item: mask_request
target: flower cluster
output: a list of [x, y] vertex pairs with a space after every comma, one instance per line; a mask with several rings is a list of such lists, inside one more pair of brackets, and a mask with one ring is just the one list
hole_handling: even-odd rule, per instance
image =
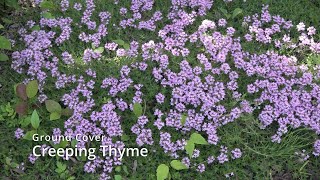
[[[128, 47], [122, 47], [125, 43], [117, 43], [108, 38], [108, 32], [118, 32], [117, 24], [111, 25], [113, 14], [105, 11], [97, 12], [93, 0], [86, 0], [85, 4], [75, 3], [72, 7], [78, 11], [84, 10], [79, 22], [75, 22], [71, 17], [41, 18], [39, 22], [40, 30], [30, 29], [38, 22], [28, 22], [27, 27], [19, 30], [24, 49], [12, 53], [12, 68], [19, 73], [26, 73], [28, 77], [25, 82], [36, 78], [40, 83], [41, 99], [47, 99], [50, 95], [43, 92], [48, 77], [54, 79], [56, 89], [64, 93], [60, 100], [67, 107], [73, 110], [73, 115], [64, 122], [64, 129], [54, 128], [53, 134], [58, 135], [63, 134], [74, 138], [78, 134], [99, 136], [104, 135], [108, 137], [100, 144], [120, 149], [125, 147], [125, 142], [113, 140], [129, 132], [135, 139], [136, 146], [158, 146], [172, 158], [182, 158], [182, 163], [189, 167], [194, 166], [200, 174], [209, 166], [216, 162], [222, 164], [242, 157], [243, 151], [236, 147], [231, 151], [226, 147], [221, 145], [218, 130], [227, 124], [238, 120], [243, 116], [255, 112], [263, 130], [274, 122], [280, 126], [270, 140], [280, 143], [282, 136], [288, 132], [288, 128], [306, 127], [320, 135], [320, 71], [313, 73], [297, 62], [297, 58], [280, 53], [279, 49], [289, 49], [300, 52], [320, 53], [320, 43], [315, 40], [316, 29], [300, 23], [295, 27], [292, 22], [278, 16], [272, 16], [268, 10], [268, 6], [264, 6], [260, 15], [244, 17], [244, 35], [237, 36], [237, 29], [228, 25], [225, 19], [213, 20], [203, 19], [214, 3], [210, 0], [190, 1], [171, 0], [171, 7], [168, 12], [154, 11], [154, 0], [133, 0], [130, 7], [119, 7], [118, 15], [124, 18], [118, 23], [122, 29], [129, 28], [149, 30], [159, 38], [144, 42], [131, 41]], [[219, 155], [204, 157], [208, 161], [193, 165], [201, 154], [200, 149], [195, 149], [191, 157], [185, 157], [185, 148], [186, 142], [192, 132], [197, 132], [205, 136], [211, 146], [220, 149]], [[100, 179], [109, 179], [114, 167], [122, 164], [117, 155], [109, 157], [101, 157], [85, 163], [84, 170], [89, 173], [101, 172]], [[101, 73], [89, 66], [104, 57], [111, 58], [135, 59], [119, 69], [119, 76]], [[69, 42], [72, 32], [85, 44], [81, 55], [72, 54], [60, 48], [64, 43]], [[152, 111], [153, 117], [144, 114], [129, 122], [123, 118], [123, 114], [133, 112], [133, 105], [147, 103], [148, 111]], [[254, 41], [260, 45], [276, 48], [272, 51], [257, 53], [248, 52], [242, 45], [242, 38], [247, 42]], [[147, 84], [135, 76], [139, 74], [158, 85], [159, 91], [150, 97]], [[77, 60], [86, 68], [85, 73], [80, 74], [65, 71], [65, 67], [76, 69]], [[73, 10], [68, 0], [61, 0], [61, 11], [66, 12]], [[101, 92], [110, 98], [102, 103], [93, 95]], [[314, 143], [314, 156], [320, 156], [320, 140]], [[192, 32], [186, 30], [201, 18], [203, 22]], [[296, 40], [288, 34], [291, 29], [298, 30], [299, 36]], [[167, 14], [167, 24], [161, 27], [156, 24], [163, 19], [163, 14]], [[18, 140], [23, 136], [23, 129], [17, 129], [15, 135]], [[88, 141], [78, 141], [77, 147], [87, 147]], [[73, 23], [78, 24], [82, 31], [72, 31]], [[29, 160], [33, 164], [38, 158], [30, 155]], [[95, 50], [99, 46], [103, 47], [104, 51]], [[96, 14], [99, 21], [93, 21]], [[233, 172], [225, 176], [233, 176]], [[245, 83], [242, 79], [249, 79]], [[146, 99], [152, 102], [145, 103]]]

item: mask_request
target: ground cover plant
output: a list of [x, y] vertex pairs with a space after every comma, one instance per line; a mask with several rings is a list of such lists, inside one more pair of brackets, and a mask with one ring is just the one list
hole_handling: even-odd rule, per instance
[[[319, 157], [320, 153], [320, 46], [318, 29], [320, 20], [318, 16], [320, 5], [318, 1], [247, 1], [175, 0], [169, 1], [135, 0], [131, 1], [109, 0], [103, 1], [85, 0], [81, 1], [67, 0], [56, 1], [46, 0], [22, 1], [6, 1], [2, 3], [0, 32], [1, 88], [2, 93], [0, 115], [1, 138], [0, 154], [1, 158], [0, 175], [5, 179], [193, 179], [316, 179], [320, 177]], [[148, 150], [147, 156], [123, 156], [119, 153], [104, 154], [109, 152], [103, 146], [124, 150], [129, 147]], [[79, 149], [87, 150], [87, 154], [74, 154]], [[86, 137], [95, 137], [103, 137], [99, 140], [91, 140]], [[34, 140], [39, 136], [44, 136], [49, 139]], [[71, 139], [54, 138], [63, 136]], [[51, 153], [61, 150], [61, 154]], [[308, 7], [309, 11], [300, 11]]]

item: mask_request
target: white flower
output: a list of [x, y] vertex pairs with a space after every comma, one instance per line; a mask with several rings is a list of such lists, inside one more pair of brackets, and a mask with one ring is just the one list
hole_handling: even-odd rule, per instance
[[305, 24], [302, 22], [300, 22], [297, 26], [297, 30], [300, 31], [304, 31], [305, 29]]

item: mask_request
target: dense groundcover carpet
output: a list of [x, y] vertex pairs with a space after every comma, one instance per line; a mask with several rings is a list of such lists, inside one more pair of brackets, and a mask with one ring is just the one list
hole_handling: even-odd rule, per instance
[[1, 5], [0, 36], [1, 107], [0, 112], [0, 176], [4, 179], [116, 179], [155, 179], [159, 180], [174, 179], [320, 179], [320, 37], [318, 32], [320, 20], [320, 3], [316, 1], [301, 1], [285, 0], [281, 1], [205, 0], [61, 0], [44, 0], [24, 1], [4, 0]]

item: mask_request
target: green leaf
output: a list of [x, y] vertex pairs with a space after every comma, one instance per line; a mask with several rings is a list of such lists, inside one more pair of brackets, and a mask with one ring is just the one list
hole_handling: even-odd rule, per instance
[[177, 170], [189, 169], [188, 168], [188, 167], [180, 161], [178, 160], [172, 160], [170, 163], [171, 167]]
[[123, 45], [124, 49], [129, 50], [130, 48], [130, 44], [126, 43]]
[[117, 166], [115, 169], [116, 172], [120, 172], [121, 170], [121, 166]]
[[129, 175], [129, 173], [127, 167], [128, 166], [123, 165], [122, 168], [124, 172], [128, 175]]
[[54, 5], [52, 1], [44, 1], [40, 3], [40, 8], [45, 9], [53, 9], [54, 7]]
[[62, 110], [61, 105], [57, 102], [53, 100], [46, 100], [45, 102], [46, 108], [50, 113], [57, 112], [61, 112]]
[[68, 141], [66, 140], [63, 141], [62, 139], [58, 145], [59, 148], [66, 148], [68, 144]]
[[233, 11], [232, 17], [233, 19], [239, 15], [242, 14], [243, 11], [241, 10], [243, 9], [237, 8]]
[[39, 136], [43, 136], [41, 135], [45, 136], [48, 134], [46, 132], [42, 130], [38, 130], [38, 132]]
[[120, 39], [116, 40], [112, 40], [119, 45], [124, 45], [125, 43], [123, 40]]
[[166, 180], [164, 179], [168, 178], [169, 171], [169, 167], [167, 165], [163, 164], [162, 164], [158, 166], [157, 171], [157, 180]]
[[3, 29], [4, 27], [1, 23], [0, 25], [0, 29]]
[[12, 160], [12, 159], [8, 157], [7, 156], [5, 160], [7, 165], [10, 165]]
[[232, 15], [228, 14], [227, 10], [223, 8], [219, 8], [219, 9], [224, 15], [228, 20], [231, 16]]
[[34, 31], [39, 31], [40, 30], [40, 26], [38, 25], [36, 25], [32, 27], [31, 30]]
[[24, 139], [28, 140], [32, 140], [32, 136], [38, 132], [36, 130], [32, 130], [30, 131], [29, 131], [25, 134]]
[[187, 153], [189, 156], [190, 157], [192, 157], [194, 149], [195, 149], [195, 145], [193, 141], [189, 140], [188, 139], [186, 146], [185, 144], [185, 149]]
[[38, 91], [38, 84], [37, 80], [32, 80], [34, 81], [31, 81], [27, 84], [26, 89], [26, 91], [28, 98], [32, 98], [35, 97]]
[[100, 54], [104, 52], [104, 47], [98, 47], [98, 48], [94, 50], [94, 52], [99, 53], [100, 53]]
[[43, 12], [45, 13], [42, 13], [42, 17], [49, 19], [53, 19], [54, 17], [51, 13], [47, 12]]
[[193, 133], [190, 138], [190, 141], [194, 142], [196, 144], [208, 145], [208, 143], [205, 138], [201, 136], [201, 135], [197, 133]]
[[58, 168], [54, 170], [56, 173], [61, 174], [63, 171], [60, 169]]
[[65, 171], [67, 166], [66, 165], [61, 163], [62, 162], [57, 161], [56, 166], [57, 164], [58, 169], [63, 170], [61, 171]]
[[6, 54], [2, 53], [0, 53], [0, 61], [8, 61], [9, 59], [9, 58]]
[[181, 123], [183, 126], [186, 122], [187, 117], [184, 113], [181, 118]]
[[114, 178], [116, 180], [122, 180], [122, 176], [120, 175], [115, 175]]
[[22, 127], [27, 127], [31, 122], [31, 118], [32, 117], [28, 116], [27, 117], [23, 119], [20, 123]]
[[0, 36], [0, 49], [12, 50], [11, 49], [11, 43], [8, 39], [3, 36]]
[[172, 178], [170, 171], [168, 175], [168, 180], [171, 180]]
[[137, 103], [136, 102], [133, 106], [133, 110], [134, 114], [138, 117], [142, 115], [142, 108], [141, 104]]
[[12, 162], [10, 166], [13, 168], [15, 168], [19, 166], [17, 163], [13, 162], [13, 164]]
[[68, 180], [73, 180], [77, 179], [73, 176], [72, 176], [67, 179]]
[[128, 141], [130, 138], [128, 135], [124, 134], [121, 136], [121, 141]]
[[34, 110], [31, 116], [31, 124], [33, 128], [37, 129], [38, 128], [40, 123], [39, 116], [36, 110]]
[[52, 112], [50, 115], [50, 120], [56, 120], [61, 118], [61, 112]]
[[66, 116], [72, 116], [73, 112], [74, 111], [68, 108], [66, 108], [61, 111], [61, 115]]
[[95, 45], [94, 44], [93, 42], [91, 45], [92, 49], [96, 49]]
[[76, 139], [73, 139], [71, 142], [71, 147], [73, 147], [73, 149], [78, 142]]

